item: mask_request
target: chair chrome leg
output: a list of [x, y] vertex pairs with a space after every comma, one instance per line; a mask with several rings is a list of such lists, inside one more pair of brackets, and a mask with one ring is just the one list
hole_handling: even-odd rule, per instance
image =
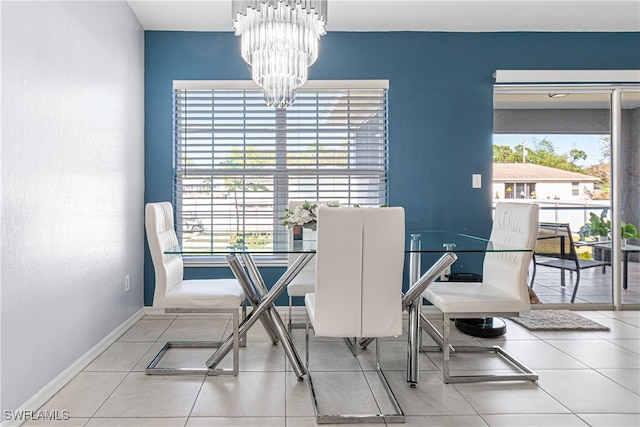
[[304, 329], [304, 322], [301, 322], [293, 323], [292, 317], [293, 315], [292, 310], [293, 304], [293, 300], [294, 296], [290, 296], [288, 297], [289, 303], [288, 311], [289, 315], [288, 326], [288, 331], [291, 335], [293, 329]]
[[[241, 305], [242, 313], [241, 321], [245, 321], [247, 317], [247, 300], [245, 299]], [[247, 336], [246, 334], [239, 338], [239, 346], [242, 347], [246, 347], [247, 343]], [[239, 324], [238, 327], [239, 329]]]
[[[233, 350], [233, 369], [234, 375], [238, 375], [239, 369], [239, 348], [240, 344], [239, 339], [239, 318], [237, 309], [232, 316], [233, 332], [233, 343], [234, 341]], [[246, 334], [243, 338], [245, 341], [246, 346]], [[213, 371], [217, 371], [214, 368]]]
[[[424, 346], [421, 341], [420, 350], [426, 352], [440, 351], [445, 347], [443, 343], [444, 339], [442, 335], [428, 320], [424, 314], [420, 313], [420, 326], [425, 333], [430, 336], [437, 346]], [[449, 343], [449, 350], [452, 354], [455, 352], [455, 348], [453, 348]], [[422, 334], [420, 334], [420, 338], [422, 339]]]
[[443, 370], [444, 382], [448, 384], [451, 382], [450, 371], [450, 365], [449, 367], [451, 353], [448, 350], [450, 343], [450, 319], [448, 314], [444, 313], [443, 316], [443, 345], [442, 349], [443, 355]]
[[309, 317], [307, 312], [305, 315], [305, 352], [306, 366], [308, 369], [309, 365]]
[[376, 368], [378, 375], [381, 380], [389, 398], [394, 408], [395, 414], [388, 414], [384, 416], [386, 422], [393, 423], [405, 423], [405, 417], [404, 413], [387, 380], [381, 367], [380, 360], [380, 340], [376, 338]]
[[[309, 382], [312, 399], [316, 416], [316, 420], [317, 424], [345, 424], [368, 423], [405, 423], [405, 415], [388, 382], [380, 365], [380, 347], [379, 340], [375, 338], [376, 344], [376, 370], [391, 403], [393, 407], [393, 413], [383, 413], [383, 412], [368, 414], [321, 414], [319, 410], [317, 397], [313, 383], [311, 370], [307, 369], [307, 375]], [[358, 340], [354, 338], [354, 342], [357, 346]]]
[[451, 375], [451, 357], [452, 351], [443, 351], [443, 379], [445, 383], [467, 383], [497, 381], [514, 381], [518, 380], [537, 381], [540, 376], [514, 357], [498, 346], [485, 347], [483, 346], [461, 346], [451, 347], [450, 340], [450, 327], [451, 317], [458, 318], [470, 318], [478, 314], [460, 313], [443, 313], [443, 338], [442, 347], [438, 351], [445, 348], [454, 349], [456, 353], [492, 353], [504, 360], [516, 373], [510, 374], [461, 375]]
[[145, 371], [147, 375], [199, 375], [203, 374], [210, 375], [232, 375], [237, 376], [239, 372], [239, 349], [240, 345], [239, 334], [239, 314], [237, 309], [233, 310], [216, 310], [215, 313], [227, 313], [231, 311], [232, 318], [233, 338], [233, 356], [232, 369], [226, 369], [218, 368], [214, 369], [206, 367], [206, 363], [202, 362], [205, 367], [188, 367], [184, 368], [174, 367], [159, 367], [157, 366], [170, 349], [181, 348], [219, 348], [223, 342], [211, 341], [168, 341], [162, 348], [147, 367]]
[[288, 298], [288, 316], [289, 314], [288, 321], [288, 331], [291, 335], [292, 329], [292, 296], [289, 295]]
[[359, 345], [357, 336], [353, 338], [344, 338], [345, 343], [346, 343], [353, 355], [353, 356], [357, 356], [358, 354], [358, 349]]

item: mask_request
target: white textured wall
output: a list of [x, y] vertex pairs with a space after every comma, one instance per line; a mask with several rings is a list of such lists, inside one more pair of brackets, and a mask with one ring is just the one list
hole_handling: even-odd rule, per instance
[[[2, 2], [1, 21], [2, 50], [1, 231], [1, 373], [2, 411], [17, 408], [142, 307], [143, 223], [143, 60], [144, 38], [142, 30], [126, 2]], [[124, 293], [124, 276], [131, 274], [131, 291]]]

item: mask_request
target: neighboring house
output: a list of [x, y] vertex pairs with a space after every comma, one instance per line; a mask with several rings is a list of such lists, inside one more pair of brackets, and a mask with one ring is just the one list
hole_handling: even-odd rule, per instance
[[530, 163], [493, 163], [493, 189], [494, 197], [498, 199], [528, 199], [551, 200], [591, 200], [593, 195], [595, 184], [599, 178], [583, 174]]

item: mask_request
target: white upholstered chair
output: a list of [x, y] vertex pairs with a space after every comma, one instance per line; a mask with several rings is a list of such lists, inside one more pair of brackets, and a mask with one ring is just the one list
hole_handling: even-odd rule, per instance
[[167, 313], [227, 313], [231, 315], [233, 326], [233, 366], [232, 370], [199, 368], [161, 368], [157, 366], [161, 359], [170, 348], [215, 348], [218, 343], [190, 341], [168, 342], [154, 359], [147, 369], [147, 374], [188, 374], [205, 372], [209, 374], [238, 374], [239, 340], [238, 336], [239, 316], [239, 307], [245, 308], [245, 294], [236, 279], [183, 280], [183, 262], [180, 254], [166, 254], [165, 251], [177, 246], [178, 242], [174, 226], [174, 217], [172, 204], [168, 202], [148, 203], [145, 208], [145, 226], [149, 248], [155, 272], [155, 286], [153, 308], [161, 308]]
[[[308, 262], [308, 263], [287, 286], [288, 302], [288, 328], [290, 332], [292, 328], [299, 325], [292, 323], [292, 312], [293, 298], [298, 297], [303, 297], [308, 293], [313, 292], [315, 288], [315, 267], [316, 263], [315, 257]], [[291, 200], [293, 201], [289, 201], [289, 209], [292, 210], [304, 203], [304, 201]], [[294, 237], [293, 232], [293, 228], [289, 228], [288, 239], [289, 248], [293, 248], [293, 241]], [[299, 255], [299, 254], [291, 253], [288, 257], [288, 265], [289, 267], [295, 262]], [[319, 202], [309, 202], [313, 204], [321, 205]]]
[[[443, 313], [443, 349], [448, 349], [450, 342], [450, 319], [481, 318], [500, 316], [516, 316], [531, 309], [527, 283], [527, 275], [537, 237], [539, 208], [537, 204], [513, 203], [498, 203], [496, 206], [490, 240], [495, 249], [526, 248], [532, 250], [527, 252], [520, 251], [486, 252], [484, 259], [482, 282], [435, 282], [424, 291], [423, 297]], [[515, 369], [517, 373], [501, 375], [451, 375], [450, 352], [444, 351], [443, 375], [445, 383], [517, 380], [538, 380], [538, 375], [497, 346], [487, 347], [455, 346], [455, 352], [492, 352], [500, 356]]]
[[[306, 294], [305, 301], [307, 315], [306, 342], [307, 366], [309, 366], [309, 321], [313, 327], [316, 336], [354, 338], [353, 346], [357, 347], [357, 338], [364, 337], [375, 338], [402, 335], [402, 286], [404, 255], [404, 235], [405, 229], [403, 208], [331, 208], [320, 206], [318, 212], [315, 292]], [[308, 374], [314, 398], [317, 421], [321, 423], [378, 421], [404, 422], [404, 415], [385, 378], [379, 363], [379, 343], [376, 339], [376, 367], [396, 413], [358, 414], [320, 414], [314, 392], [310, 368]]]

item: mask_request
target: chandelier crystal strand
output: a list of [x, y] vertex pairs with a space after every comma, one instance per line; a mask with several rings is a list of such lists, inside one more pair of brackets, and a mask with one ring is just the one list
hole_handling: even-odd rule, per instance
[[285, 109], [293, 103], [296, 89], [307, 81], [308, 69], [317, 59], [319, 38], [326, 33], [327, 12], [327, 0], [232, 0], [232, 15], [235, 34], [241, 37], [241, 56], [251, 67], [252, 79], [263, 88], [266, 104], [279, 109]]

